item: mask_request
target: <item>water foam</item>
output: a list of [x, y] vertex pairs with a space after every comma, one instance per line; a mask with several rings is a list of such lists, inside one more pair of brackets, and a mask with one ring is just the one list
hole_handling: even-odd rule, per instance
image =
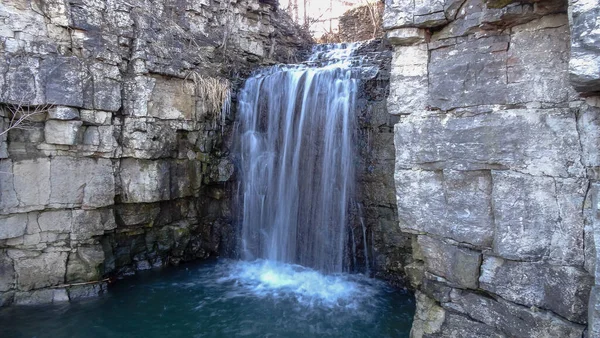
[[[218, 280], [223, 283], [232, 282], [258, 297], [270, 297], [278, 299], [291, 299], [296, 301], [301, 305], [311, 307], [315, 306], [332, 308], [336, 307], [351, 308], [358, 308], [373, 300], [381, 287], [381, 283], [361, 275], [337, 274], [326, 275], [314, 270], [299, 265], [289, 264], [266, 260], [258, 260], [250, 262], [244, 261], [228, 263], [228, 273]], [[236, 295], [246, 296], [245, 292]]]

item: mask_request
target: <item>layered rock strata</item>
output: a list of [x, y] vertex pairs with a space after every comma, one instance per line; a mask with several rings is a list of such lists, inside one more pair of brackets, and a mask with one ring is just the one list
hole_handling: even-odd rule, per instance
[[599, 336], [598, 259], [598, 153], [600, 138], [598, 119], [600, 113], [598, 53], [597, 1], [510, 1], [477, 0], [423, 1], [387, 0], [383, 24], [394, 50], [388, 111], [401, 119], [395, 126], [395, 181], [400, 229], [413, 237], [413, 261], [405, 269], [417, 294], [417, 312], [412, 332], [412, 337], [566, 337]]
[[0, 136], [0, 305], [62, 301], [98, 294], [105, 286], [104, 278], [190, 259], [202, 258], [232, 249], [235, 238], [227, 184], [233, 175], [233, 166], [228, 153], [232, 116], [219, 107], [223, 91], [241, 81], [242, 76], [261, 64], [293, 61], [307, 39], [271, 2], [254, 0], [144, 1], [83, 0], [79, 1], [48, 0], [44, 1], [11, 0], [0, 3], [0, 104], [0, 133], [14, 124], [13, 115], [33, 113], [24, 123]]

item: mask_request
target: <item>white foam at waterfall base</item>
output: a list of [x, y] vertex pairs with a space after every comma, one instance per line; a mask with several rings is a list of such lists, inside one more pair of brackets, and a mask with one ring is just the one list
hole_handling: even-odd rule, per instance
[[337, 307], [358, 309], [368, 303], [372, 302], [381, 287], [380, 283], [361, 275], [338, 274], [326, 275], [314, 270], [297, 265], [265, 260], [258, 260], [250, 262], [246, 261], [232, 262], [228, 265], [228, 273], [218, 281], [222, 283], [232, 282], [244, 290], [229, 295], [231, 296], [247, 297], [249, 292], [256, 297], [270, 297], [278, 299], [295, 300], [301, 305], [309, 307], [315, 306], [332, 308]]

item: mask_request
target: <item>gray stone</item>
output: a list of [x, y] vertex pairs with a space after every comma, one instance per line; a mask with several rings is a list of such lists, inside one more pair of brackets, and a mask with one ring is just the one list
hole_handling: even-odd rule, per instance
[[77, 300], [95, 297], [101, 295], [106, 287], [106, 285], [102, 283], [86, 285], [73, 286], [68, 288], [68, 293], [69, 297], [72, 301]]
[[494, 257], [485, 257], [481, 269], [480, 288], [494, 293], [510, 301], [527, 306], [535, 306], [550, 310], [573, 322], [586, 323], [587, 318], [587, 304], [593, 280], [589, 274], [581, 269], [568, 266], [554, 266], [549, 264], [509, 261]]
[[77, 144], [80, 136], [80, 130], [83, 123], [82, 121], [70, 121], [48, 120], [45, 125], [44, 132], [45, 139], [46, 143], [54, 144], [67, 145], [73, 145]]
[[39, 71], [40, 61], [38, 58], [23, 57], [22, 58], [8, 59], [8, 66], [6, 78], [6, 91], [3, 95], [4, 99], [9, 103], [25, 105], [37, 105], [45, 103], [45, 96]]
[[27, 292], [18, 292], [15, 294], [14, 303], [17, 305], [38, 305], [54, 303], [68, 301], [69, 299], [65, 289], [44, 289], [40, 290], [36, 290]]
[[15, 215], [4, 216], [0, 216], [0, 239], [6, 239], [19, 237], [24, 235], [27, 225], [27, 214], [13, 214]]
[[457, 171], [453, 170], [433, 171], [411, 170], [397, 170], [395, 174], [396, 187], [397, 191], [396, 196], [401, 229], [405, 231], [422, 232], [429, 233], [482, 247], [491, 247], [494, 228], [491, 205], [491, 194], [492, 186], [490, 172], [482, 171]]
[[117, 145], [117, 141], [114, 136], [114, 126], [91, 126], [86, 128], [83, 137], [83, 144], [91, 149], [96, 152], [112, 152], [116, 150]]
[[118, 223], [127, 226], [143, 225], [144, 226], [153, 226], [155, 221], [161, 210], [159, 204], [142, 204], [136, 203], [134, 204], [117, 204], [115, 207], [115, 216]]
[[19, 201], [17, 198], [16, 192], [14, 188], [13, 164], [11, 160], [0, 160], [0, 213], [4, 213], [8, 212], [19, 205]]
[[67, 253], [63, 252], [44, 252], [35, 257], [22, 258], [15, 261], [15, 268], [18, 278], [17, 283], [19, 290], [27, 291], [44, 287], [58, 285], [64, 283], [66, 269]]
[[175, 179], [171, 180], [170, 195], [170, 199], [194, 196], [198, 194], [202, 183], [202, 166], [201, 162], [197, 161], [180, 160], [178, 161], [171, 162], [169, 175]]
[[48, 109], [48, 119], [63, 120], [71, 120], [78, 119], [79, 117], [79, 111], [77, 108], [62, 106], [56, 106]]
[[558, 103], [565, 102], [574, 97], [574, 93], [570, 88], [566, 74], [567, 64], [568, 37], [566, 23], [564, 16], [546, 18], [532, 22], [514, 29], [511, 36], [505, 35], [485, 37], [443, 47], [431, 51], [429, 62], [429, 105], [444, 110], [480, 105], [513, 104], [532, 102], [551, 102]]
[[568, 20], [564, 14], [555, 16], [547, 16], [529, 23], [511, 28], [510, 48], [507, 53], [507, 65], [506, 74], [508, 86], [507, 103], [540, 102], [548, 102], [559, 103], [577, 99], [577, 95], [571, 86], [567, 75], [569, 50]]
[[127, 158], [121, 161], [120, 171], [121, 187], [123, 192], [122, 199], [123, 203], [146, 203], [167, 200], [170, 198], [170, 163], [162, 160], [156, 161], [142, 160]]
[[572, 85], [579, 91], [584, 92], [595, 92], [600, 91], [600, 34], [597, 19], [600, 15], [600, 0], [569, 0], [569, 20], [571, 31], [571, 55], [569, 63], [569, 72]]
[[587, 167], [600, 167], [600, 108], [591, 106], [586, 104], [580, 110], [578, 116], [577, 125], [580, 135], [580, 139], [582, 150], [582, 163]]
[[118, 111], [121, 107], [121, 76], [118, 66], [110, 65], [103, 63], [94, 63], [90, 68], [93, 80], [93, 108], [97, 110], [101, 110], [113, 112]]
[[90, 110], [82, 109], [80, 112], [80, 116], [81, 120], [88, 124], [99, 125], [110, 125], [112, 122], [112, 113], [110, 112], [95, 110]]
[[600, 286], [596, 285], [592, 287], [589, 300], [588, 307], [588, 337], [595, 337], [600, 336]]
[[426, 108], [428, 95], [428, 59], [429, 57], [426, 43], [414, 46], [395, 46], [393, 55], [390, 84], [390, 92], [387, 102], [390, 114], [410, 114], [417, 111], [421, 111]]
[[536, 260], [545, 258], [557, 264], [564, 264], [583, 265], [583, 219], [581, 214], [588, 181], [579, 179], [562, 179], [547, 177], [537, 177], [506, 171], [492, 171], [493, 188], [492, 197], [494, 208], [495, 229], [494, 244], [494, 252], [505, 258], [519, 260]]
[[425, 30], [417, 28], [396, 28], [398, 29], [389, 30], [386, 36], [389, 42], [394, 45], [411, 45], [419, 43], [425, 42]]
[[0, 292], [4, 292], [9, 291], [15, 287], [16, 277], [13, 262], [4, 252], [0, 251]]
[[155, 78], [153, 90], [148, 105], [148, 115], [161, 119], [181, 119], [190, 120], [194, 117], [195, 107], [195, 100], [194, 95], [197, 88], [192, 81], [173, 79], [167, 79], [160, 77]]
[[115, 229], [116, 225], [114, 217], [114, 211], [111, 209], [103, 209], [99, 210], [72, 210], [72, 226], [71, 239], [78, 240], [85, 240], [95, 236], [103, 235], [107, 231]]
[[85, 282], [98, 280], [102, 274], [101, 267], [104, 262], [105, 257], [101, 245], [97, 245], [95, 246], [82, 246], [78, 247], [76, 252], [70, 252], [68, 262], [66, 276], [66, 282], [69, 283]]
[[434, 27], [446, 24], [448, 20], [443, 10], [453, 10], [456, 6], [452, 3], [459, 3], [462, 1], [454, 0], [449, 1], [437, 0], [425, 0], [416, 2], [409, 0], [388, 0], [386, 3], [386, 8], [383, 19], [383, 25], [385, 30], [401, 27]]
[[42, 209], [48, 204], [50, 195], [50, 160], [46, 158], [37, 158], [39, 159], [24, 160], [13, 163], [13, 182], [14, 190], [20, 206], [28, 210]]
[[169, 121], [155, 121], [154, 119], [136, 118], [125, 118], [122, 133], [122, 138], [123, 156], [147, 159], [166, 157], [174, 157], [173, 155], [177, 153], [177, 136], [176, 127], [172, 126]]
[[455, 290], [451, 294], [451, 302], [442, 303], [442, 307], [462, 313], [466, 314], [472, 319], [497, 329], [503, 332], [510, 337], [526, 338], [537, 337], [553, 337], [580, 338], [585, 327], [568, 321], [547, 311], [532, 309], [510, 303], [500, 298], [496, 299], [479, 295], [471, 292]]
[[[580, 148], [575, 116], [570, 110], [553, 109], [510, 110], [472, 115], [463, 113], [435, 114], [422, 112], [403, 118], [395, 127], [396, 161], [396, 169], [410, 169], [414, 168], [471, 170], [488, 169], [511, 169], [528, 174], [562, 177], [583, 177], [585, 173], [580, 160]], [[560, 134], [562, 138], [555, 138], [556, 133]]]
[[475, 251], [451, 245], [427, 236], [418, 236], [418, 244], [423, 255], [426, 269], [430, 272], [436, 275], [444, 278], [451, 284], [461, 287], [474, 289], [478, 287], [479, 272], [481, 261], [481, 254]]
[[68, 210], [59, 210], [55, 211], [49, 211], [41, 212], [37, 218], [37, 220], [39, 227], [39, 231], [45, 232], [50, 231], [54, 232], [69, 233], [72, 227], [72, 211]]
[[127, 80], [124, 85], [125, 89], [124, 102], [124, 109], [127, 114], [132, 116], [141, 117], [148, 116], [148, 103], [150, 100], [155, 85], [156, 79], [151, 77], [142, 76], [138, 76]]
[[465, 338], [507, 338], [508, 336], [502, 332], [488, 325], [475, 321], [471, 320], [464, 316], [461, 316], [451, 312], [446, 312], [445, 320], [441, 328], [440, 333], [440, 337]]
[[58, 156], [52, 159], [51, 172], [51, 178], [52, 192], [50, 198], [50, 204], [71, 207], [80, 205], [86, 208], [102, 207], [114, 204], [114, 178], [112, 164], [110, 160], [106, 159], [78, 158], [62, 156]]
[[82, 79], [84, 75], [82, 71], [80, 60], [74, 57], [50, 57], [42, 59], [40, 66], [40, 72], [45, 82], [44, 83], [46, 102], [51, 104], [80, 107], [83, 105], [83, 83]]
[[410, 334], [410, 338], [418, 338], [425, 337], [432, 334], [439, 333], [445, 320], [446, 311], [433, 300], [426, 295], [420, 292], [416, 292], [415, 295], [417, 301], [415, 314], [413, 323]]
[[0, 307], [9, 306], [14, 303], [14, 297], [15, 293], [14, 291], [11, 291], [7, 292], [3, 292], [5, 293], [0, 292]]

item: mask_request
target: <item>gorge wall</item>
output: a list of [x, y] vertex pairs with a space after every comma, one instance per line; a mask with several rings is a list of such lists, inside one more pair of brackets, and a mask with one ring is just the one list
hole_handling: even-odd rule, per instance
[[42, 303], [87, 297], [103, 290], [105, 277], [232, 251], [235, 240], [228, 183], [233, 173], [233, 165], [229, 156], [232, 115], [226, 117], [219, 104], [230, 85], [232, 91], [252, 69], [265, 64], [296, 61], [296, 56], [310, 41], [272, 1], [240, 0], [115, 1], [111, 0], [7, 0], [0, 3], [0, 133], [8, 129], [15, 114], [35, 113], [20, 126], [0, 135], [0, 305]]
[[395, 126], [395, 181], [400, 229], [413, 237], [413, 261], [405, 269], [416, 292], [417, 311], [412, 331], [412, 337], [600, 337], [599, 267], [597, 263], [600, 244], [598, 201], [600, 154], [600, 45], [599, 2], [595, 0], [502, 1], [488, 0], [409, 1], [405, 0], [387, 0], [383, 24], [394, 47], [388, 110], [401, 118]]

